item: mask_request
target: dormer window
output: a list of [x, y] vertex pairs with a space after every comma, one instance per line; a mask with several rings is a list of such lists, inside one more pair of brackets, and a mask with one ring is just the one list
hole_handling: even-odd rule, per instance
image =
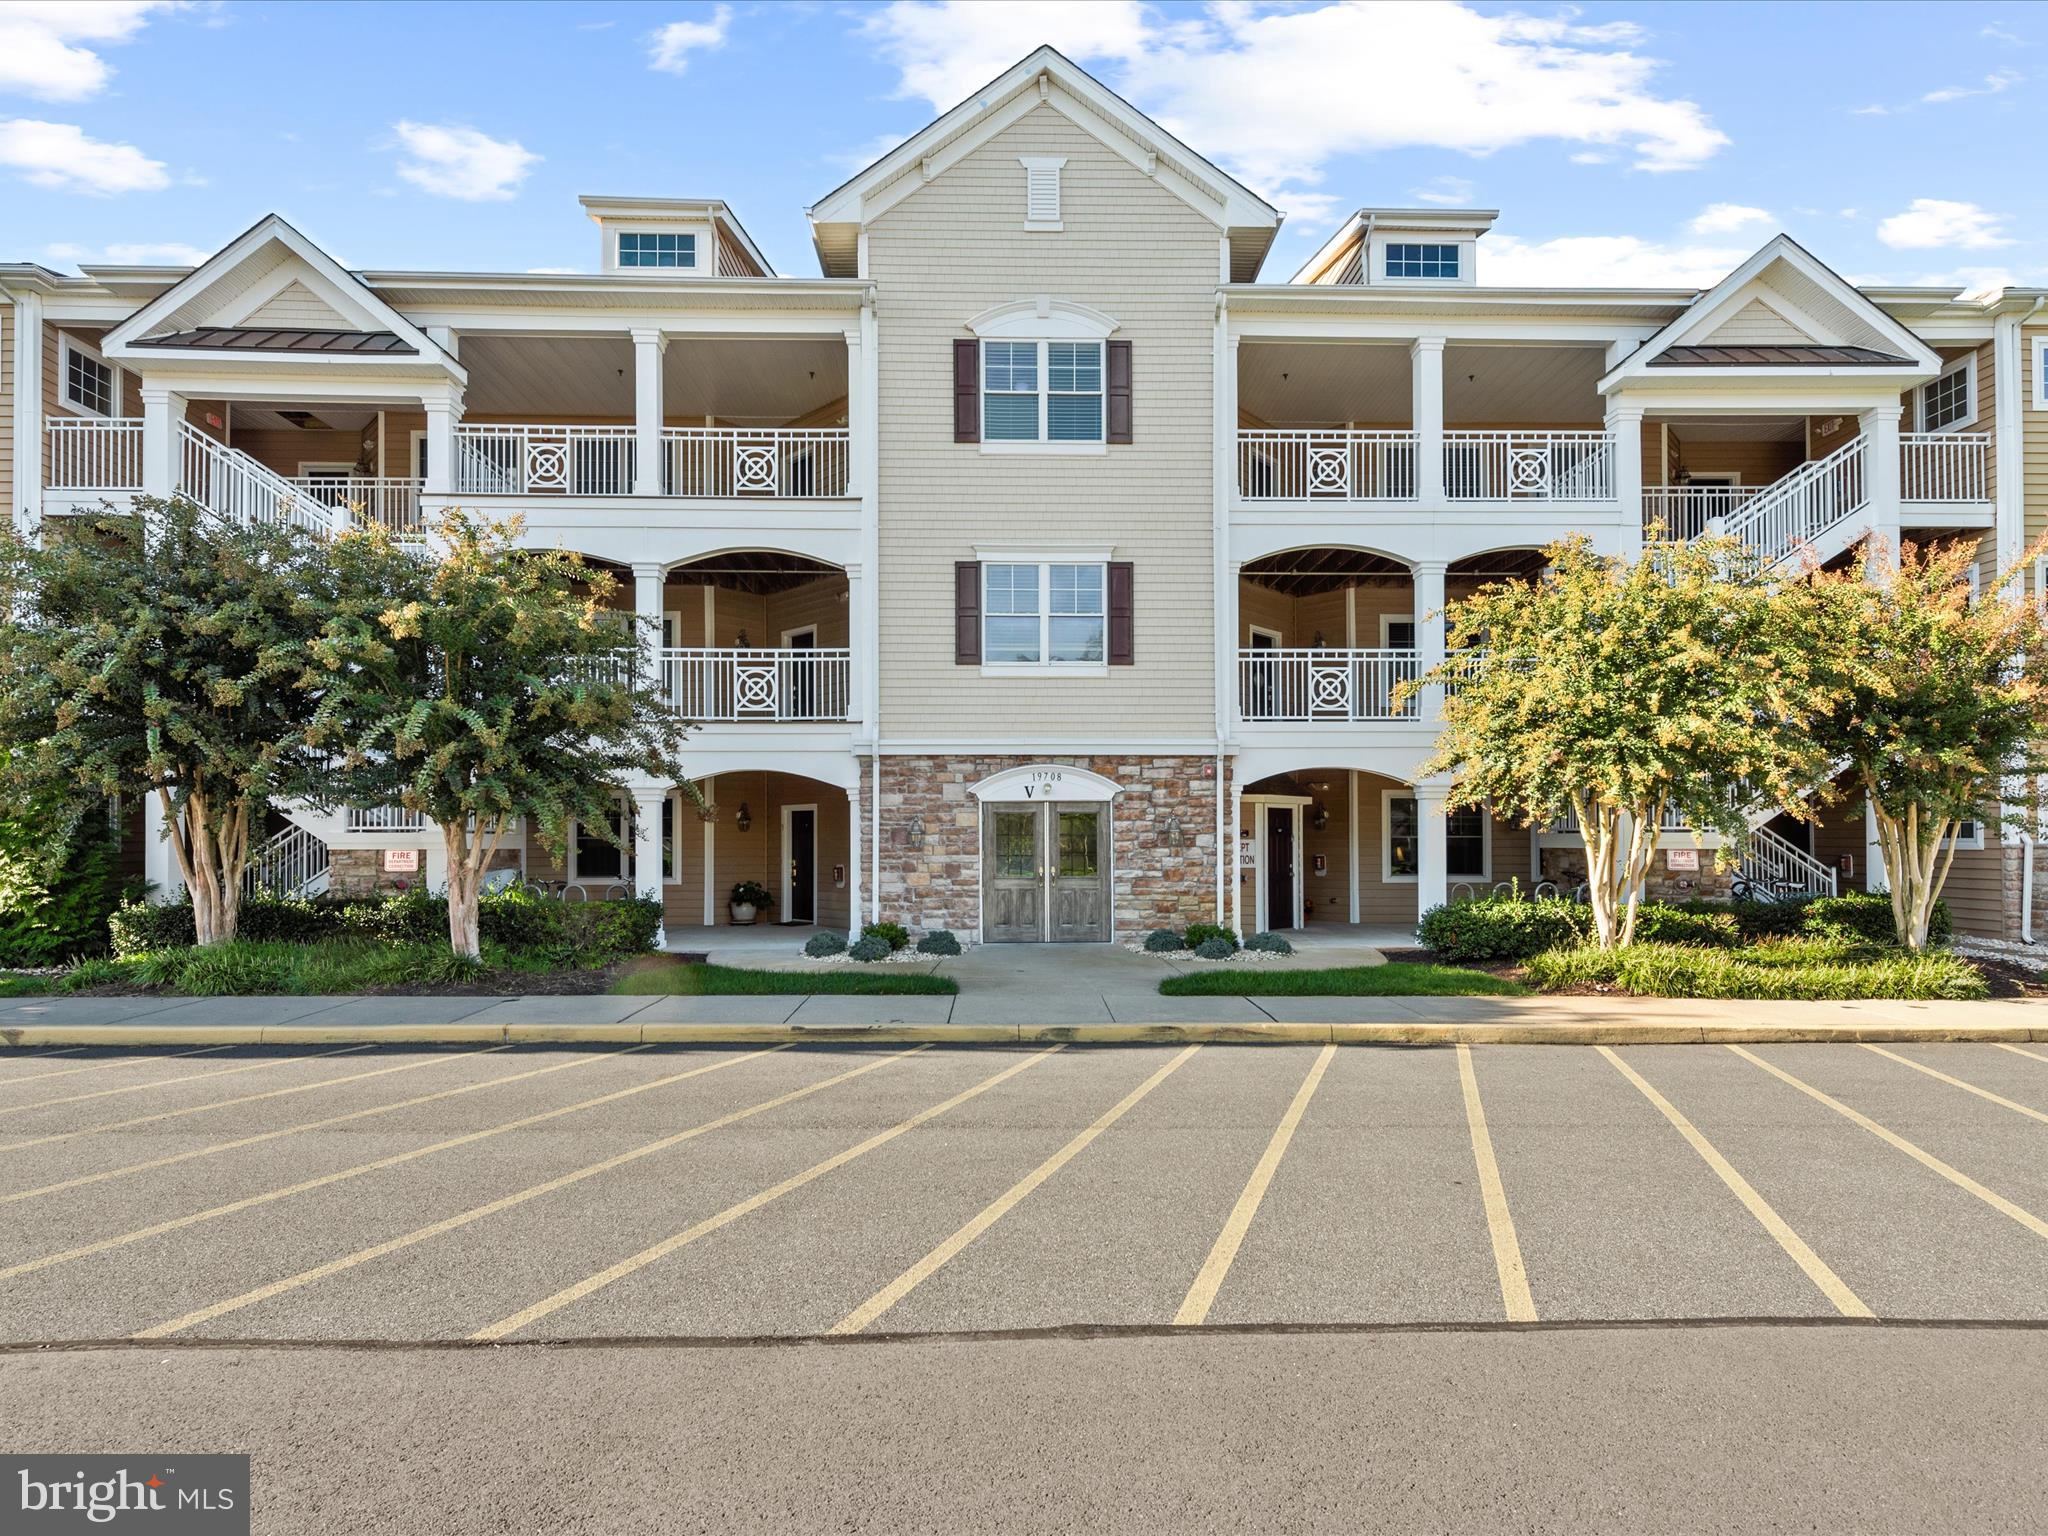
[[1026, 171], [1026, 194], [1025, 227], [1028, 231], [1059, 232], [1062, 228], [1061, 173], [1066, 157], [1025, 156], [1019, 158]]
[[1390, 242], [1385, 247], [1384, 276], [1391, 279], [1415, 279], [1456, 280], [1460, 277], [1459, 249], [1456, 244]]
[[618, 235], [618, 266], [622, 269], [693, 269], [697, 264], [696, 246], [697, 236], [692, 233], [623, 232]]

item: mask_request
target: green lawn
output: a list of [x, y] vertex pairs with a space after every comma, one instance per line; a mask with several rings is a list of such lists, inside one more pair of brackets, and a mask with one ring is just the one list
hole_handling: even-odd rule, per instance
[[855, 970], [821, 967], [779, 971], [697, 963], [651, 961], [629, 971], [609, 989], [613, 995], [911, 995], [954, 995], [959, 987], [951, 978], [933, 975], [922, 970], [892, 965]]
[[1164, 996], [1457, 996], [1464, 995], [1527, 996], [1531, 989], [1517, 982], [1472, 969], [1429, 963], [1391, 962], [1383, 965], [1309, 969], [1244, 968], [1194, 971], [1162, 980], [1159, 990]]

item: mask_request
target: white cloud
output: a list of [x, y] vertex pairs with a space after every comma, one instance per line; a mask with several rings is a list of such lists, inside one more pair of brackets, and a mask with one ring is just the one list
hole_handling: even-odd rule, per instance
[[52, 259], [82, 265], [172, 265], [195, 266], [205, 261], [212, 253], [182, 242], [114, 243], [96, 251], [77, 244], [53, 244], [45, 247], [45, 255]]
[[112, 71], [91, 45], [117, 44], [129, 40], [145, 23], [152, 11], [177, 8], [161, 0], [12, 0], [0, 5], [0, 89], [54, 101], [76, 101], [95, 95], [105, 87]]
[[1924, 93], [1918, 100], [1925, 104], [1942, 104], [1977, 96], [1999, 94], [2025, 78], [2012, 69], [2000, 69], [1985, 77], [1981, 86], [1969, 87], [1950, 86]]
[[1424, 186], [1411, 189], [1410, 196], [1422, 203], [1444, 206], [1469, 206], [1475, 191], [1474, 183], [1465, 178], [1447, 175], [1435, 178]]
[[1985, 38], [2004, 43], [2010, 46], [2021, 47], [2031, 46], [2030, 41], [1995, 24], [1987, 24], [1980, 29], [1979, 35]]
[[1904, 211], [1886, 218], [1877, 225], [1878, 240], [1895, 249], [1927, 249], [1942, 248], [1985, 249], [2014, 243], [2003, 233], [2003, 216], [1990, 212], [1973, 203], [1929, 198], [1915, 198]]
[[1531, 243], [1510, 235], [1490, 234], [1480, 249], [1480, 272], [1485, 286], [1596, 286], [1708, 288], [1752, 254], [1746, 249], [1651, 241], [1632, 236], [1572, 236]]
[[409, 158], [400, 161], [398, 176], [432, 194], [468, 201], [509, 200], [540, 157], [512, 140], [495, 140], [472, 127], [449, 124], [438, 125], [399, 121], [392, 129], [398, 144]]
[[649, 68], [677, 74], [685, 73], [689, 54], [696, 50], [714, 50], [724, 45], [731, 15], [729, 5], [718, 4], [708, 22], [679, 21], [666, 24], [651, 35]]
[[1911, 279], [1912, 285], [1963, 289], [1966, 297], [1975, 298], [1994, 293], [2003, 288], [2021, 285], [2021, 277], [2010, 268], [1966, 266], [1939, 273], [1924, 274]]
[[1690, 232], [1698, 235], [1733, 234], [1752, 224], [1771, 224], [1775, 217], [1768, 211], [1757, 207], [1726, 202], [1718, 202], [1709, 205], [1691, 220], [1688, 226]]
[[[1478, 156], [1549, 139], [1654, 172], [1695, 168], [1729, 142], [1698, 104], [1657, 90], [1658, 61], [1631, 50], [1643, 34], [1631, 24], [1579, 25], [1567, 16], [1487, 15], [1463, 5], [1404, 0], [1369, 6], [1332, 3], [1280, 9], [1221, 2], [1189, 17], [1122, 0], [1080, 6], [1028, 0], [1002, 5], [945, 0], [896, 0], [865, 20], [861, 30], [899, 71], [898, 94], [949, 109], [1040, 43], [1050, 43], [1085, 66], [1108, 73], [1112, 84], [1188, 142], [1225, 157], [1231, 169], [1278, 203], [1321, 182], [1328, 162], [1341, 156], [1404, 148], [1444, 148]], [[1361, 84], [1360, 60], [1372, 61], [1370, 87]]]
[[104, 195], [133, 191], [159, 190], [170, 183], [165, 166], [131, 145], [92, 139], [75, 125], [16, 118], [0, 123], [0, 166], [9, 167], [32, 185], [50, 189]]

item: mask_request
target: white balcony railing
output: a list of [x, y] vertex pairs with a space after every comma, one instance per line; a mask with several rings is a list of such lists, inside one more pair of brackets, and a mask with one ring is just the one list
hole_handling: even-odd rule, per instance
[[850, 651], [846, 649], [751, 649], [667, 648], [661, 652], [663, 695], [684, 719], [701, 722], [831, 722], [851, 719]]
[[1418, 652], [1410, 649], [1332, 650], [1243, 649], [1239, 653], [1239, 698], [1242, 718], [1248, 721], [1332, 722], [1413, 719], [1418, 713], [1416, 699], [1396, 705], [1395, 690], [1418, 677]]
[[663, 490], [667, 495], [714, 498], [813, 498], [846, 496], [850, 482], [850, 434], [846, 428], [777, 429], [671, 428], [663, 430]]
[[292, 482], [306, 499], [332, 510], [346, 507], [358, 523], [383, 527], [400, 539], [418, 539], [423, 533], [420, 499], [424, 481], [413, 477], [371, 477], [299, 476]]
[[1237, 486], [1241, 501], [1315, 501], [1352, 502], [1413, 500], [1417, 493], [1416, 467], [1417, 433], [1405, 431], [1312, 430], [1242, 430], [1238, 431]]
[[393, 806], [351, 807], [346, 812], [346, 827], [350, 833], [405, 833], [426, 831], [431, 824], [423, 813]]
[[1614, 442], [1605, 431], [1456, 431], [1443, 433], [1445, 496], [1454, 501], [1599, 501], [1614, 499]]
[[301, 487], [274, 472], [250, 456], [216, 441], [187, 422], [178, 423], [179, 447], [176, 490], [226, 519], [244, 524], [287, 523], [314, 534], [326, 534], [332, 527], [332, 510], [308, 497]]
[[44, 423], [43, 480], [46, 489], [70, 491], [137, 492], [142, 486], [142, 421], [138, 418], [51, 418]]
[[1910, 433], [1901, 435], [1901, 500], [1917, 502], [1977, 502], [1989, 500], [1989, 433]]
[[[846, 495], [850, 479], [850, 434], [845, 428], [785, 429], [669, 428], [662, 432], [662, 493], [667, 495], [726, 499], [838, 497]], [[629, 426], [465, 425], [455, 429], [454, 494], [617, 496], [633, 494], [638, 462], [635, 429]]]
[[1644, 530], [1660, 529], [1662, 537], [1673, 542], [1686, 542], [1705, 536], [1711, 524], [1721, 524], [1763, 491], [1764, 487], [1696, 486], [1650, 486], [1643, 489]]

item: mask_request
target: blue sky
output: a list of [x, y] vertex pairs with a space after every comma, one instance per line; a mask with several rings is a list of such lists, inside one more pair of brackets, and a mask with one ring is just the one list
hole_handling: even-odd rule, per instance
[[2048, 284], [2048, 189], [2036, 148], [2048, 87], [2048, 7], [1998, 4], [1341, 4], [950, 3], [840, 4], [298, 4], [0, 3], [0, 260], [193, 260], [275, 209], [352, 266], [590, 270], [596, 237], [574, 202], [583, 193], [724, 197], [784, 274], [815, 274], [802, 208], [1040, 41], [1052, 42], [1288, 212], [1265, 277], [1284, 280], [1350, 207], [1428, 202], [1499, 207], [1503, 216], [1480, 249], [1482, 282], [1708, 283], [1781, 227], [1859, 281]]

